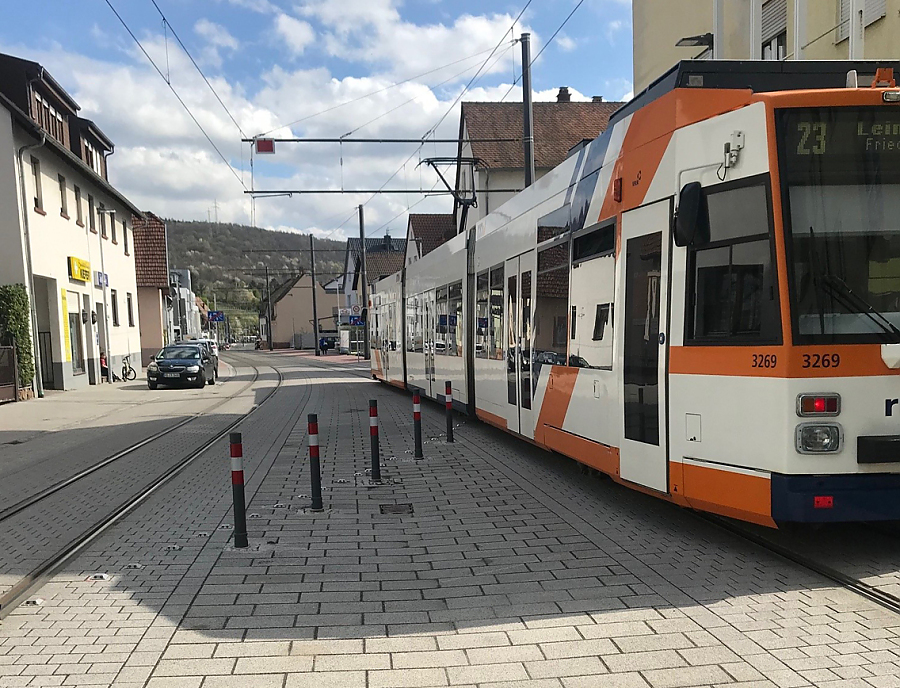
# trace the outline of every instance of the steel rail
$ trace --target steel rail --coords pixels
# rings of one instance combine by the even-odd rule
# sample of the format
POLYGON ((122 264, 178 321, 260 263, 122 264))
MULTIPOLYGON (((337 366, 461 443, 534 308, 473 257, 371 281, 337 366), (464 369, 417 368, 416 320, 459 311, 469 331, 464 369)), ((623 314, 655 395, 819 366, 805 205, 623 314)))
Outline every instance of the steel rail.
MULTIPOLYGON (((4 618, 19 605, 35 590, 40 587, 58 570, 93 542, 103 533, 139 506, 160 488, 169 482, 230 432, 235 427, 242 423, 271 398, 282 386, 284 377, 280 370, 273 367, 278 376, 277 384, 262 400, 211 438, 200 447, 192 452, 163 474, 153 479, 151 483, 98 521, 30 572, 24 575, 19 581, 0 597, 0 619, 4 618)), ((258 379, 259 369, 255 366, 251 366, 258 372, 254 380, 258 379)))
POLYGON ((844 587, 895 613, 900 614, 900 597, 893 595, 845 574, 820 562, 791 550, 760 535, 746 531, 738 524, 729 522, 718 516, 693 512, 704 521, 732 534, 784 559, 800 566, 844 587))
MULTIPOLYGON (((47 487, 27 497, 0 511, 0 523, 8 519, 49 496, 114 462, 194 421, 210 413, 228 401, 233 397, 226 397, 203 412, 195 414, 132 445, 69 477, 47 487)), ((258 369, 254 368, 257 372, 254 376, 235 396, 239 396, 259 378, 258 369)))

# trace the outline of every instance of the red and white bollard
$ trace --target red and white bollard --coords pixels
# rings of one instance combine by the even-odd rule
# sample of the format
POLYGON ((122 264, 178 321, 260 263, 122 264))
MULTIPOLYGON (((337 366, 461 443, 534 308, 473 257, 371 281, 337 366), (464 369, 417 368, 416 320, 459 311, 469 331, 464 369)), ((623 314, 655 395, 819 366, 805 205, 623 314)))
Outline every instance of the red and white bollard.
POLYGON ((417 392, 413 397, 414 434, 415 443, 414 458, 419 459, 424 458, 422 437, 421 416, 421 400, 420 396, 417 392))
POLYGON ((230 436, 230 448, 234 511, 234 548, 248 548, 248 539, 246 521, 246 506, 245 502, 242 439, 241 433, 233 432, 230 436))
POLYGON ((371 482, 376 483, 381 483, 380 464, 380 457, 379 438, 378 423, 377 400, 369 400, 369 419, 371 443, 371 482))
POLYGON ((453 432, 453 422, 452 411, 453 407, 452 388, 452 382, 448 380, 445 384, 445 395, 446 417, 446 422, 447 430, 446 434, 448 443, 454 443, 453 432))
POLYGON ((324 511, 321 486, 320 461, 317 414, 308 414, 308 438, 310 459, 311 493, 312 500, 311 504, 310 511, 315 512, 320 512, 324 511))

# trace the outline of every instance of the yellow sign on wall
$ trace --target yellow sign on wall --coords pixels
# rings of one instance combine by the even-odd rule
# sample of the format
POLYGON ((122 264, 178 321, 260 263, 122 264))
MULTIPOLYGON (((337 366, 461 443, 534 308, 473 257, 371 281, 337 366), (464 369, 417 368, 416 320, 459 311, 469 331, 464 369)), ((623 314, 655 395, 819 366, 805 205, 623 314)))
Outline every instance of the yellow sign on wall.
POLYGON ((91 281, 91 268, 90 263, 73 256, 68 257, 69 276, 73 279, 78 281, 87 282, 91 281))
POLYGON ((61 289, 61 308, 63 316, 62 326, 64 345, 64 356, 66 362, 71 362, 72 358, 72 353, 70 332, 69 323, 69 316, 67 298, 67 289, 61 289))

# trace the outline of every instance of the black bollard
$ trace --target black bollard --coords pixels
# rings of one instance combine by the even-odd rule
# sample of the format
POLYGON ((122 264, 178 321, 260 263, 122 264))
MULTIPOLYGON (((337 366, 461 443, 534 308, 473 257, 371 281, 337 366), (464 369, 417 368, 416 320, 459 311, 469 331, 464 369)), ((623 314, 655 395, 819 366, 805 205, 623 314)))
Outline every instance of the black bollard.
POLYGON ((369 407, 370 426, 371 448, 371 482, 376 483, 381 483, 380 462, 380 456, 378 423, 377 400, 369 400, 369 407))
POLYGON ((421 418, 421 403, 420 396, 417 392, 413 397, 414 434, 415 447, 414 452, 414 459, 420 459, 424 458, 423 449, 421 418))
POLYGON ((451 381, 447 380, 445 386, 445 396, 446 418, 446 426, 447 430, 446 434, 448 443, 454 443, 453 430, 453 421, 452 410, 453 406, 452 393, 452 386, 451 381))
POLYGON ((310 460, 311 492, 312 501, 310 509, 313 512, 320 512, 324 511, 321 485, 320 462, 318 431, 317 414, 308 414, 308 436, 310 460))
POLYGON ((230 436, 230 444, 231 466, 233 493, 234 535, 234 547, 239 548, 249 547, 246 522, 246 511, 242 454, 242 434, 234 431, 230 436))

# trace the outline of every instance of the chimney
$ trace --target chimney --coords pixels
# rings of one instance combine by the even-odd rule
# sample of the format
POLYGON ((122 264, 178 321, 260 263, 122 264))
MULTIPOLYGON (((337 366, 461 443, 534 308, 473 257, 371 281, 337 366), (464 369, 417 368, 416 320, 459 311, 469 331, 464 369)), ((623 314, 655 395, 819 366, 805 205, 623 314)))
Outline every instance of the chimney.
POLYGON ((592 102, 597 103, 603 102, 603 96, 592 96, 592 102))
POLYGON ((384 238, 384 250, 389 251, 390 251, 392 247, 391 238, 391 237, 387 232, 384 238))
POLYGON ((571 102, 571 96, 568 87, 560 87, 557 97, 557 103, 564 103, 571 102))

